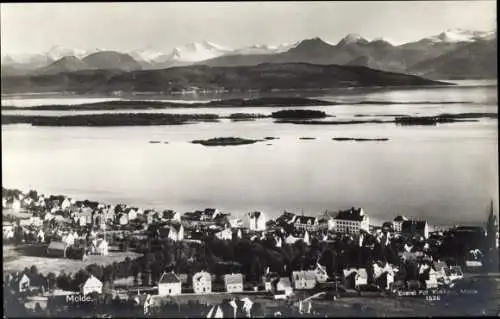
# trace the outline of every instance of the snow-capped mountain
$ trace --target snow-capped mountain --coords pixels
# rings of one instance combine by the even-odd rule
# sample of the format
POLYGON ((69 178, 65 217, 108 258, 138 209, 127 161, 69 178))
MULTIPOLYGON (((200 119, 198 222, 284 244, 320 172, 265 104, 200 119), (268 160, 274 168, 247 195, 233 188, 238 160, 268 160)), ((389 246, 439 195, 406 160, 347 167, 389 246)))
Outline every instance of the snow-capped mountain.
POLYGON ((197 62, 210 59, 224 55, 229 53, 234 50, 206 41, 202 42, 194 42, 178 47, 174 48, 170 54, 158 56, 154 61, 160 63, 172 61, 181 62, 197 62))
POLYGON ((276 45, 268 45, 264 44, 247 46, 242 48, 237 49, 231 52, 231 54, 239 55, 266 54, 275 54, 285 52, 297 46, 301 42, 296 42, 292 43, 287 43, 276 45))
MULTIPOLYGON (((443 32, 437 35, 425 38, 425 39, 435 43, 440 43, 444 42, 448 43, 471 42, 473 42, 486 37, 491 36, 492 32, 476 31, 460 29, 451 29, 443 32)), ((493 31, 494 34, 497 31, 493 31)))
POLYGON ((163 55, 167 54, 166 53, 165 51, 155 49, 151 47, 146 47, 148 48, 133 51, 129 53, 134 59, 143 61, 148 62, 153 62, 157 59, 163 55))
POLYGON ((338 46, 348 45, 353 44, 366 44, 370 42, 366 39, 357 34, 349 34, 342 39, 341 39, 337 45, 338 46))
POLYGON ((74 56, 80 59, 94 52, 76 48, 71 48, 59 46, 54 46, 46 52, 46 56, 55 61, 68 56, 74 56))

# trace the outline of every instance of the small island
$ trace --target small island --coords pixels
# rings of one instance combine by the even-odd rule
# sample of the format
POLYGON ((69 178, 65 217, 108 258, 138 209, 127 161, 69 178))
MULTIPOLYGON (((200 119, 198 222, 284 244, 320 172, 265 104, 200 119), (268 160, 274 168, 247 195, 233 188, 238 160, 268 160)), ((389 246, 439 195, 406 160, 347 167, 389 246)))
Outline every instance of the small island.
POLYGON ((229 146, 244 145, 251 144, 262 141, 260 140, 255 140, 236 137, 219 137, 217 138, 213 138, 205 140, 195 140, 191 141, 191 143, 196 144, 200 144, 206 146, 229 146))
POLYGON ((298 139, 303 140, 314 140, 317 138, 313 137, 301 137, 298 139))
POLYGON ((149 143, 154 144, 158 144, 161 142, 159 141, 149 141, 149 143))
POLYGON ((282 110, 275 112, 271 113, 271 117, 277 119, 314 119, 325 118, 328 116, 325 112, 316 110, 291 109, 286 109, 288 110, 282 110))
POLYGON ((277 137, 266 137, 263 139, 267 140, 271 140, 280 139, 277 137))

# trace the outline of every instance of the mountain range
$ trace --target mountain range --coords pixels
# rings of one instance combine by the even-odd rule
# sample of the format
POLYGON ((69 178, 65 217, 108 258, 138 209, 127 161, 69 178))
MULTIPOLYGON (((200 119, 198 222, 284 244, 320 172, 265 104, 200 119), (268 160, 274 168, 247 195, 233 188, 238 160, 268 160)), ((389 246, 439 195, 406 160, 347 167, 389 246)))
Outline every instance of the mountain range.
POLYGON ((436 35, 400 45, 395 45, 384 39, 368 40, 356 34, 349 34, 336 44, 331 43, 319 38, 306 39, 298 42, 278 45, 253 45, 236 49, 228 48, 208 41, 196 42, 175 48, 169 52, 148 48, 125 53, 111 50, 101 50, 97 49, 89 51, 59 47, 54 47, 45 53, 26 55, 12 55, 2 56, 1 65, 1 76, 31 75, 45 75, 86 70, 114 69, 123 71, 164 69, 178 66, 201 65, 216 67, 254 66, 264 63, 305 63, 327 65, 363 66, 384 71, 414 74, 434 79, 493 78, 497 76, 496 31, 487 32, 456 29, 446 31, 436 35))

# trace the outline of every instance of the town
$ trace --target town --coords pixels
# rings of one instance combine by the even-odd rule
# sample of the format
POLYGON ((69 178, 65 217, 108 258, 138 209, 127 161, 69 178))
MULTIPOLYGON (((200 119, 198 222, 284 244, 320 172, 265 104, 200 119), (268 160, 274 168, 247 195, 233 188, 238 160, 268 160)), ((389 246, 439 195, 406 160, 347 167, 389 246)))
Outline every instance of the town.
MULTIPOLYGON (((468 273, 498 272, 498 222, 492 205, 484 227, 459 225, 432 230, 428 222, 399 215, 379 226, 372 225, 368 213, 362 208, 352 208, 310 216, 286 212, 274 220, 260 211, 249 212, 244 218, 236 218, 213 207, 181 214, 172 210, 157 211, 128 206, 124 204, 111 205, 86 200, 80 201, 61 195, 44 196, 33 190, 25 193, 19 190, 2 188, 4 276, 4 313, 14 316, 63 316, 68 315, 133 316, 244 317, 329 315, 328 309, 311 301, 322 300, 334 305, 347 297, 374 298, 394 298, 417 296, 433 301, 441 299, 440 291, 465 291, 459 285, 468 273)), ((358 303, 356 310, 368 310, 358 303)))

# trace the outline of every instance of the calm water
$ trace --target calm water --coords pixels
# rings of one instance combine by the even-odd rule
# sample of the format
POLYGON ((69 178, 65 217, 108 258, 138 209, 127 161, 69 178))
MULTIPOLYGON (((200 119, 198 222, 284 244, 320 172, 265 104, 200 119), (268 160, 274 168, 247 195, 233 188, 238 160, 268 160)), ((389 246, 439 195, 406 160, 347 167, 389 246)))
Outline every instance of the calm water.
MULTIPOLYGON (((147 208, 172 208, 182 212, 199 208, 216 207, 238 216, 255 209, 277 215, 285 209, 308 214, 317 214, 326 209, 335 210, 359 205, 378 221, 390 219, 399 214, 425 218, 434 223, 473 223, 485 221, 490 200, 498 201, 498 150, 497 120, 485 119, 475 123, 456 123, 430 127, 399 127, 392 124, 374 124, 339 126, 319 126, 276 124, 266 119, 250 122, 202 123, 178 126, 89 128, 83 127, 33 127, 26 125, 2 126, 2 174, 4 187, 34 188, 45 193, 62 193, 81 199, 87 198, 113 203, 123 202, 147 208), (228 147, 207 147, 189 143, 192 139, 210 138, 219 136, 236 136, 250 138, 277 137, 281 139, 248 145, 228 147), (390 142, 335 142, 332 137, 350 137, 389 138, 390 142), (151 140, 166 141, 170 144, 150 144, 151 140), (315 137, 317 140, 299 140, 300 137, 315 137)), ((473 112, 497 112, 496 86, 470 86, 451 88, 364 92, 322 97, 334 100, 379 100, 405 102, 431 101, 437 104, 360 105, 342 105, 317 108, 342 118, 350 118, 357 114, 427 114, 473 112), (474 104, 438 104, 440 101, 470 102, 474 104)), ((271 108, 225 109, 203 109, 203 113, 229 114, 238 112, 267 113, 276 110, 271 108)), ((202 112, 198 110, 183 109, 172 112, 202 112)))

